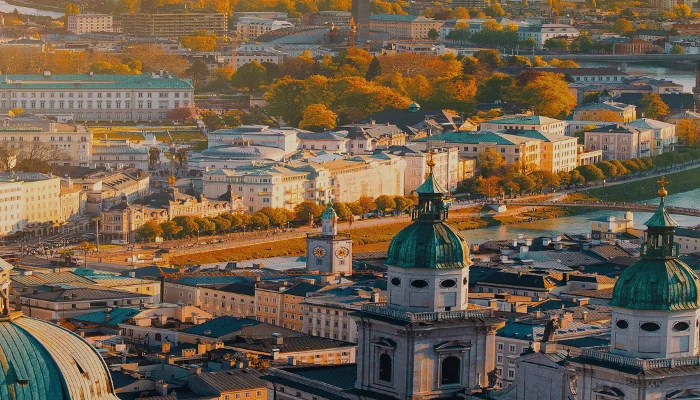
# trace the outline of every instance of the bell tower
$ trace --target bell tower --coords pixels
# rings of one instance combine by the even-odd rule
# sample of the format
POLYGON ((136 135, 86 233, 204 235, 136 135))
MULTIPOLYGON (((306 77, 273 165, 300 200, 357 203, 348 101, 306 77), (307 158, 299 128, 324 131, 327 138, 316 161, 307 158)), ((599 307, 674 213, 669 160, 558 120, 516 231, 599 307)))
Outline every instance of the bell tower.
POLYGON ((412 223, 397 234, 390 244, 386 263, 388 303, 367 303, 353 315, 358 327, 358 370, 356 389, 397 399, 428 399, 453 397, 466 389, 475 389, 488 384, 488 373, 495 369, 495 334, 504 322, 494 316, 489 308, 470 308, 468 303, 469 269, 470 264, 468 244, 458 231, 447 224, 448 208, 447 193, 436 180, 429 165, 429 172, 425 181, 416 191, 419 200, 412 212, 412 223))
POLYGON ((330 201, 321 217, 321 233, 317 233, 307 234, 306 243, 307 241, 306 251, 307 255, 306 268, 311 271, 315 270, 335 274, 352 275, 352 241, 348 233, 338 233, 338 217, 330 201))

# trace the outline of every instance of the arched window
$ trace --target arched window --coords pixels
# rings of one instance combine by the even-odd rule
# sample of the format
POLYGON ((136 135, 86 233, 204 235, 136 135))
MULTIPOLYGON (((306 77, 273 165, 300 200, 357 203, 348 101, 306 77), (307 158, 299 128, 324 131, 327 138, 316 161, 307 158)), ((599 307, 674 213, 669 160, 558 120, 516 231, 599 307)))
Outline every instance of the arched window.
POLYGON ((161 334, 159 333, 155 333, 155 341, 161 341, 161 334))
POLYGON ((442 361, 442 365, 441 382, 443 385, 450 384, 456 384, 460 383, 460 358, 453 356, 449 356, 442 361))
POLYGON ((385 353, 380 355, 379 362, 379 380, 387 382, 392 382, 392 360, 390 355, 385 353))

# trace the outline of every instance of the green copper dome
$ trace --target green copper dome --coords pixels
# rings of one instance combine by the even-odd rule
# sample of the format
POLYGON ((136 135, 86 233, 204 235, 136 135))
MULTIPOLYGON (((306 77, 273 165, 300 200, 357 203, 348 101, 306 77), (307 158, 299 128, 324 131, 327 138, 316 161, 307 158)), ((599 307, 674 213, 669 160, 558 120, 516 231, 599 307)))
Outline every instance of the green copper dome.
POLYGON ((321 217, 323 219, 331 219, 337 216, 337 215, 332 205, 333 204, 329 202, 321 217))
POLYGON ((626 269, 620 276, 615 285, 610 305, 616 307, 635 310, 657 310, 672 311, 695 310, 700 308, 700 279, 690 267, 678 259, 679 247, 674 241, 674 231, 677 224, 666 211, 664 204, 664 197, 668 194, 663 187, 665 180, 661 179, 662 188, 659 192, 661 199, 660 205, 654 215, 647 222, 647 232, 646 239, 641 248, 641 259, 626 269))
POLYGON ((690 267, 678 259, 650 259, 642 258, 624 271, 616 283, 613 291, 613 295, 610 305, 627 309, 640 310, 660 310, 671 311, 692 310, 700 308, 700 280, 690 267))
POLYGON ((447 206, 445 202, 445 190, 438 184, 431 171, 424 183, 416 190, 420 203, 414 208, 412 213, 413 223, 403 229, 392 239, 388 251, 387 265, 404 268, 426 268, 430 269, 445 268, 464 268, 470 266, 468 244, 460 233, 445 222, 448 214, 447 206))
POLYGON ((434 223, 415 222, 399 232, 393 239, 389 247, 387 265, 405 268, 428 268, 432 269, 443 268, 463 268, 469 266, 469 252, 466 240, 462 237, 460 233, 445 223, 434 223))

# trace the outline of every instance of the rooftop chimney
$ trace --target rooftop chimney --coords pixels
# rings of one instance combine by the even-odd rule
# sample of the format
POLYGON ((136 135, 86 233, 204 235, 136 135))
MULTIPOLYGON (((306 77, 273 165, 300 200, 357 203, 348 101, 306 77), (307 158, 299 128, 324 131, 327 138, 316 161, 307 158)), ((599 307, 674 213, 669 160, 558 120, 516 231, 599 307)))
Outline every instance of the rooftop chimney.
POLYGON ((277 333, 272 333, 272 338, 273 344, 278 345, 282 345, 283 343, 283 337, 281 334, 277 333))

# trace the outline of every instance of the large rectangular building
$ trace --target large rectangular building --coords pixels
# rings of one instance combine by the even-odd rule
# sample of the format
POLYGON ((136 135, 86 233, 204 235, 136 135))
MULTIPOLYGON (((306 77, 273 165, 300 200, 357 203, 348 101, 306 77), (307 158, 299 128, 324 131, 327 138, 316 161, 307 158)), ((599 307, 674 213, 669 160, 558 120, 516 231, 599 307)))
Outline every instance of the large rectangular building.
POLYGON ((139 36, 153 36, 161 38, 174 39, 178 39, 183 36, 191 35, 197 31, 204 31, 218 35, 225 35, 227 28, 227 17, 225 13, 220 13, 188 10, 188 12, 156 13, 139 13, 124 15, 121 19, 123 33, 139 36))
POLYGON ((431 18, 420 16, 386 14, 376 14, 369 17, 371 30, 387 33, 391 38, 420 39, 427 39, 431 29, 438 31, 444 22, 431 18))
POLYGON ((75 15, 67 15, 67 31, 76 34, 81 34, 93 32, 113 32, 113 16, 108 14, 79 14, 75 15))
POLYGON ((71 115, 74 121, 155 121, 166 118, 167 114, 176 108, 193 106, 194 88, 191 80, 178 78, 166 73, 146 73, 138 75, 97 75, 93 74, 71 75, 53 75, 49 70, 40 75, 0 75, 0 113, 5 113, 15 108, 20 108, 27 112, 50 116, 60 116, 71 115))
POLYGON ((91 159, 92 141, 93 136, 91 131, 74 129, 71 131, 45 131, 40 128, 36 128, 32 126, 6 126, 0 128, 0 141, 26 149, 28 144, 42 143, 48 145, 57 150, 56 154, 58 158, 51 162, 62 165, 66 164, 80 166, 88 166, 91 159))

